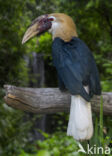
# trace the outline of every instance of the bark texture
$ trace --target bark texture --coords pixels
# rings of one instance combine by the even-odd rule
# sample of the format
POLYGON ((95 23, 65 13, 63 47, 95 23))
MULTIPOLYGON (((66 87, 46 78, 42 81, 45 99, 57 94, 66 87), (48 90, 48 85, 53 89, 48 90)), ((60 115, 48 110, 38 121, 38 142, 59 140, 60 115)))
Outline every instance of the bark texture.
MULTIPOLYGON (((57 88, 23 88, 9 85, 5 85, 4 87, 6 92, 6 96, 4 97, 6 104, 7 104, 12 107, 18 109, 25 111, 41 114, 39 113, 46 113, 44 114, 50 113, 54 113, 58 112, 69 111, 70 103, 70 94, 67 92, 62 92, 57 88)), ((104 114, 111 115, 112 115, 112 92, 104 92, 102 93, 103 101, 103 108, 104 114)), ((94 111, 96 112, 100 112, 100 104, 101 98, 100 96, 96 96, 91 100, 93 112, 94 111)))

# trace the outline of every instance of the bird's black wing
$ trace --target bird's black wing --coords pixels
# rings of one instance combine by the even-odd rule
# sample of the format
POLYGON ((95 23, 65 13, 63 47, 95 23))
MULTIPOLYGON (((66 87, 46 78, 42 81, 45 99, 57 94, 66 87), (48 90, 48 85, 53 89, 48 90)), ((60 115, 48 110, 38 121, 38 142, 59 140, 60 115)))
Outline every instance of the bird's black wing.
POLYGON ((74 37, 70 42, 65 42, 59 38, 57 38, 53 41, 52 50, 53 59, 53 63, 57 70, 61 84, 65 85, 65 88, 67 88, 71 94, 76 95, 80 95, 85 99, 88 101, 89 101, 92 95, 95 94, 100 94, 101 90, 100 86, 99 77, 96 65, 92 54, 88 48, 83 41, 82 41, 78 38, 74 37), (89 94, 86 92, 83 86, 85 86, 88 85, 90 90, 89 94))

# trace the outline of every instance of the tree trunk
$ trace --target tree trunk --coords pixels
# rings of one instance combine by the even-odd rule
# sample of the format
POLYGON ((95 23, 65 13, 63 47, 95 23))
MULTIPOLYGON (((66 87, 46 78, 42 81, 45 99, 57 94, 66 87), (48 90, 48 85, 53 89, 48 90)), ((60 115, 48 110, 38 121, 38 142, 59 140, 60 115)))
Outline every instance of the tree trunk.
POLYGON ((39 88, 44 86, 45 82, 44 69, 44 63, 43 54, 41 53, 32 52, 32 58, 29 59, 29 61, 28 68, 30 69, 29 72, 29 77, 30 81, 29 83, 30 87, 39 87, 39 88))
MULTIPOLYGON (((44 86, 45 84, 44 65, 44 61, 43 54, 41 53, 32 52, 32 54, 31 52, 32 56, 33 57, 29 58, 28 68, 30 69, 29 72, 29 85, 30 87, 34 87, 39 88, 44 86)), ((33 140, 42 140, 45 138, 36 130, 38 129, 42 129, 40 130, 45 131, 46 127, 46 114, 44 114, 40 116, 39 117, 37 113, 36 117, 34 125, 33 123, 32 132, 32 136, 33 140)), ((33 118, 35 114, 31 113, 29 113, 29 115, 32 119, 33 118)))

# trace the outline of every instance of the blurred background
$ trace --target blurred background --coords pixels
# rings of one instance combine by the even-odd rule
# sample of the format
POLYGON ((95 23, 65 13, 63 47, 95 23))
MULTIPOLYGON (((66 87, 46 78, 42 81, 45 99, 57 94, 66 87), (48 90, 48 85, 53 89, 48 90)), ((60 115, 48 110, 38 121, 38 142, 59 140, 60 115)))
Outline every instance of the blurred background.
MULTIPOLYGON (((32 156, 37 154, 39 156, 70 156, 75 155, 74 151, 77 151, 78 147, 74 139, 66 136, 66 130, 68 119, 68 113, 61 113, 40 115, 31 113, 27 113, 10 108, 5 104, 3 99, 4 93, 3 85, 8 84, 25 87, 57 87, 56 69, 52 66, 51 47, 52 41, 51 35, 47 33, 37 38, 32 39, 26 44, 22 46, 21 41, 24 33, 32 20, 41 15, 56 12, 62 12, 71 16, 74 20, 76 24, 79 36, 89 47, 93 53, 99 70, 101 80, 102 90, 107 92, 112 91, 112 4, 110 1, 100 0, 51 0, 45 0, 0 0, 0 156, 32 156)), ((91 146, 96 145, 108 146, 111 147, 112 143, 111 139, 112 133, 112 118, 108 116, 102 116, 94 113, 93 116, 95 131, 93 138, 89 142, 91 146), (101 129, 104 132, 101 134, 101 129)), ((83 145, 86 149, 87 142, 83 142, 83 145)))

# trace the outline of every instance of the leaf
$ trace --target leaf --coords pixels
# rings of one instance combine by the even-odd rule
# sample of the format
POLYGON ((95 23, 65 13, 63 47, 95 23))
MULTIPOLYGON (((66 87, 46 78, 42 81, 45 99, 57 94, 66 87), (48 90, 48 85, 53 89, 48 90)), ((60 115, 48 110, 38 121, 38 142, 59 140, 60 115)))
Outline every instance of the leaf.
POLYGON ((91 0, 87 3, 86 8, 87 9, 88 9, 92 7, 94 3, 93 0, 91 0))
POLYGON ((40 150, 36 156, 51 156, 49 152, 46 150, 40 150))
POLYGON ((30 156, 30 155, 26 153, 22 150, 20 155, 18 156, 30 156))

